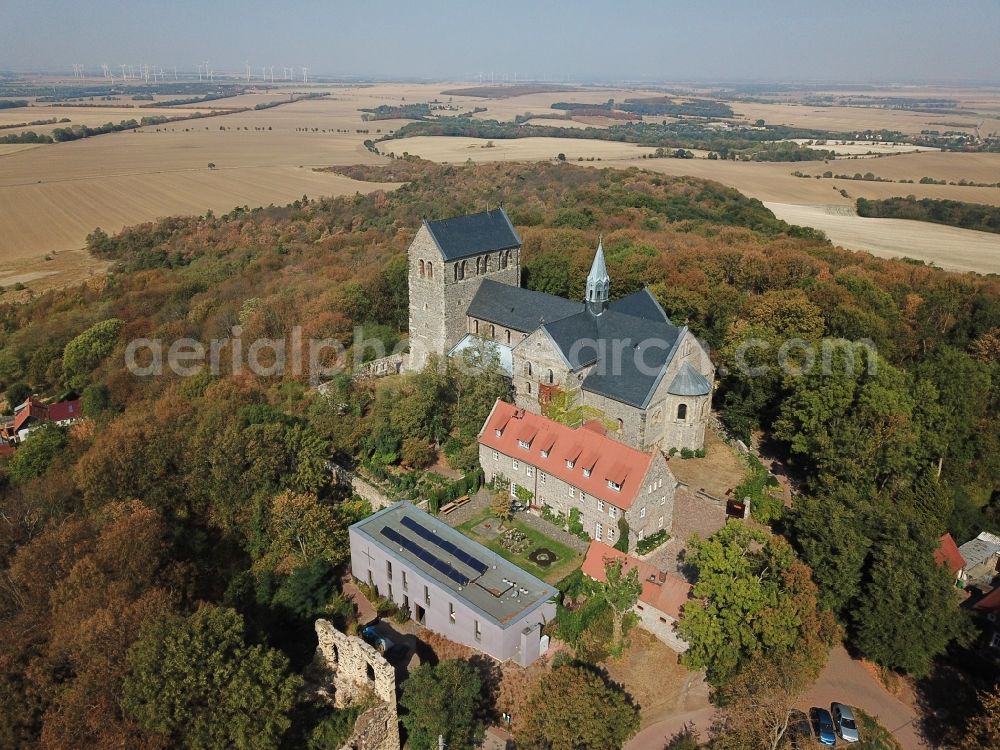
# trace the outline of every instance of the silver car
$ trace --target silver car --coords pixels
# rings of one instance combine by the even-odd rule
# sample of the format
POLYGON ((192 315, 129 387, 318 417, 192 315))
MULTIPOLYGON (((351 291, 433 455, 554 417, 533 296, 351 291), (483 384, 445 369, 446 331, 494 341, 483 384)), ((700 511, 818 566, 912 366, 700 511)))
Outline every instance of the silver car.
POLYGON ((839 703, 831 703, 831 713, 839 735, 845 742, 857 742, 859 739, 857 724, 852 710, 849 706, 839 703))

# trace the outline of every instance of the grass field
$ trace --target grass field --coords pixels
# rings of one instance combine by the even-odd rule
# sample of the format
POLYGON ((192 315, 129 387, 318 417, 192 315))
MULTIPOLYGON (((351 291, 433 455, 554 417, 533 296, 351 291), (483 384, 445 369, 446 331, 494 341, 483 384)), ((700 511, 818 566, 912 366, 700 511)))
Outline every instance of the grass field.
POLYGON ((405 151, 435 162, 463 163, 468 160, 475 162, 508 161, 534 161, 555 159, 559 153, 563 153, 569 162, 579 159, 623 160, 639 158, 643 154, 653 153, 655 149, 626 143, 588 139, 576 139, 541 137, 489 140, 476 138, 456 137, 417 136, 409 138, 388 140, 378 144, 381 151, 401 154, 405 151))

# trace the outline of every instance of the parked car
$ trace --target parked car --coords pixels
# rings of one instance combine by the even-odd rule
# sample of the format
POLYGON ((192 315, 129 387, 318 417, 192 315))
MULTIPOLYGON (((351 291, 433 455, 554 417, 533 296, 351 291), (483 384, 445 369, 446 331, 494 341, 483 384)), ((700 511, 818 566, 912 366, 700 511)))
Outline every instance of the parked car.
POLYGON ((788 735, 791 743, 794 750, 808 750, 812 745, 812 732, 808 717, 801 711, 793 710, 791 713, 788 728, 788 735))
POLYGON ((831 713, 840 737, 847 742, 857 742, 859 739, 857 724, 852 709, 843 703, 831 703, 831 713))
POLYGON ((379 633, 375 624, 370 624, 362 628, 361 635, 363 639, 378 650, 381 654, 385 655, 395 648, 396 644, 389 638, 379 633))
POLYGON ((829 746, 835 746, 836 742, 836 735, 835 726, 830 713, 826 709, 815 707, 810 709, 810 716, 817 738, 821 744, 829 746))

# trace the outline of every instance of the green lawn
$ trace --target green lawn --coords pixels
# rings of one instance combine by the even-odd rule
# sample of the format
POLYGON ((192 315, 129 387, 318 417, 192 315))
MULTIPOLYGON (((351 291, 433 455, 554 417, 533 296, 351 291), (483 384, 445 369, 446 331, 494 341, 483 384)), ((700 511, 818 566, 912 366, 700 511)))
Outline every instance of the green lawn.
POLYGON ((515 520, 505 525, 505 528, 514 528, 526 535, 531 543, 524 554, 515 554, 503 548, 496 539, 488 540, 477 535, 473 530, 479 523, 493 517, 487 509, 457 527, 461 532, 492 550, 524 570, 551 584, 555 584, 582 564, 583 555, 527 525, 515 520), (557 562, 547 568, 543 568, 530 561, 526 556, 538 547, 546 547, 559 558, 557 562))

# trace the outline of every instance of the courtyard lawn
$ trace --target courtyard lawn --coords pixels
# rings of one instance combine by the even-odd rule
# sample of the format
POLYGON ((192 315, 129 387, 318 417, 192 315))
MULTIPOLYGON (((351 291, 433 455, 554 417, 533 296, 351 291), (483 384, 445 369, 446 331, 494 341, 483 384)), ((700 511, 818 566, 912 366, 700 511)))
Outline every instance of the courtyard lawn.
POLYGON ((521 553, 514 553, 502 547, 497 538, 487 538, 476 533, 475 528, 484 521, 492 520, 494 524, 500 524, 487 509, 461 524, 457 527, 462 533, 487 547, 529 573, 553 585, 583 564, 583 555, 516 519, 504 525, 505 530, 513 528, 524 534, 530 541, 529 546, 521 553), (558 557, 557 561, 548 567, 543 567, 531 561, 528 557, 534 550, 541 547, 547 548, 558 557))

